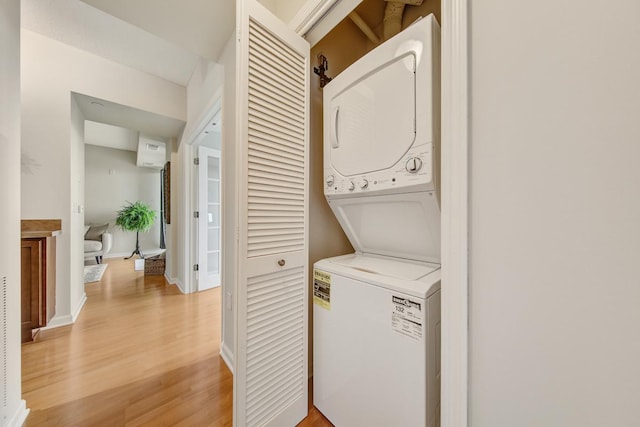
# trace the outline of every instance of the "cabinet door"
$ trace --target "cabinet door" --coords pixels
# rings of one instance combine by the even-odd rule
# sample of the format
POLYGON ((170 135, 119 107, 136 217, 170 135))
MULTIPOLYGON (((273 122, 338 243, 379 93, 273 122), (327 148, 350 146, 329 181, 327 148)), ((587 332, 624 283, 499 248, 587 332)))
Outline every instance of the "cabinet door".
POLYGON ((33 239, 22 239, 21 244, 21 310, 22 342, 31 341, 31 333, 32 329, 40 327, 40 295, 42 283, 42 241, 33 239))

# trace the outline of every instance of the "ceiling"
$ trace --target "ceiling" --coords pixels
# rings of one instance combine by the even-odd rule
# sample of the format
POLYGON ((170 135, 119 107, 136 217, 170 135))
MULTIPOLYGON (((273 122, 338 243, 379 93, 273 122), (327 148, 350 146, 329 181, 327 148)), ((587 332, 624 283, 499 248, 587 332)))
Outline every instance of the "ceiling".
POLYGON ((170 41, 204 58, 217 62, 225 44, 231 35, 235 27, 235 0, 83 0, 81 1, 158 36, 163 39, 170 41))
MULTIPOLYGON (((186 87, 194 71, 200 62, 206 60, 213 61, 217 60, 226 42, 231 35, 235 26, 235 0, 229 0, 72 0, 21 0, 21 23, 22 27, 88 52, 162 78, 186 87)), ((122 149, 132 149, 132 135, 141 133, 166 139, 179 138, 186 122, 81 94, 73 94, 88 122, 86 139, 88 143, 122 149), (99 126, 100 122, 109 126, 99 126)))
POLYGON ((200 57, 196 54, 188 50, 77 0, 21 0, 21 23, 22 27, 77 48, 162 78, 186 87, 200 57))
POLYGON ((131 129, 150 135, 165 138, 179 137, 185 125, 184 121, 164 116, 97 98, 81 94, 74 93, 74 96, 86 120, 103 123, 110 125, 131 129))

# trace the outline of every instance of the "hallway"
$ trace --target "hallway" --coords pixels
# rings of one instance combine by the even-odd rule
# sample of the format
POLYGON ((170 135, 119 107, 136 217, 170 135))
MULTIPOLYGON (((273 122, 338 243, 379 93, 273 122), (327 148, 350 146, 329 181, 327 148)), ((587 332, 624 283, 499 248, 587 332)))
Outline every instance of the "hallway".
MULTIPOLYGON (((134 271, 133 260, 107 259, 108 266, 100 282, 85 284, 87 302, 74 325, 40 332, 35 341, 22 345, 22 377, 23 397, 31 411, 25 427, 148 426, 232 426, 233 376, 219 355, 221 322, 220 288, 187 295, 182 294, 176 286, 167 284, 163 276, 146 276, 140 271, 134 271)), ((298 427, 331 427, 330 423, 310 404, 309 414, 298 427)))
POLYGON ((168 285, 163 276, 144 276, 143 272, 134 271, 132 260, 111 259, 101 281, 86 285, 87 302, 74 325, 41 332, 34 342, 22 346, 22 377, 23 397, 31 410, 26 426, 136 426, 141 425, 232 426, 232 375, 219 355, 220 335, 220 288, 184 296, 176 286, 168 285))

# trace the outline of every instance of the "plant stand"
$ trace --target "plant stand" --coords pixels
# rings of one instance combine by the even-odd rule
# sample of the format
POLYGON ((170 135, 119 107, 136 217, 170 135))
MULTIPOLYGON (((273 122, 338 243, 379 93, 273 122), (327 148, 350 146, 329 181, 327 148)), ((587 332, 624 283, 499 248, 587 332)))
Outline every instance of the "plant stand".
POLYGON ((139 243, 139 232, 136 232, 136 247, 132 253, 129 257, 125 257, 125 259, 131 259, 136 254, 138 254, 141 259, 143 259, 145 258, 143 254, 140 250, 139 243))

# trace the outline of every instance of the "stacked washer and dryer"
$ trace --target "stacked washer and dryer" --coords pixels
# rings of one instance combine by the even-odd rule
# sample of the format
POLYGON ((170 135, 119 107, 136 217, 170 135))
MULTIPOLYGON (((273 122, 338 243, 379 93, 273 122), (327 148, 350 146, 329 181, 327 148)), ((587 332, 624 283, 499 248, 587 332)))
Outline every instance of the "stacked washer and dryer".
POLYGON ((314 368, 314 405, 337 427, 384 426, 439 426, 440 398, 440 216, 438 174, 439 170, 439 44, 439 26, 433 15, 428 15, 379 46, 344 71, 324 88, 324 159, 325 195, 330 206, 355 249, 354 254, 321 260, 314 265, 314 308, 313 312, 314 368))

